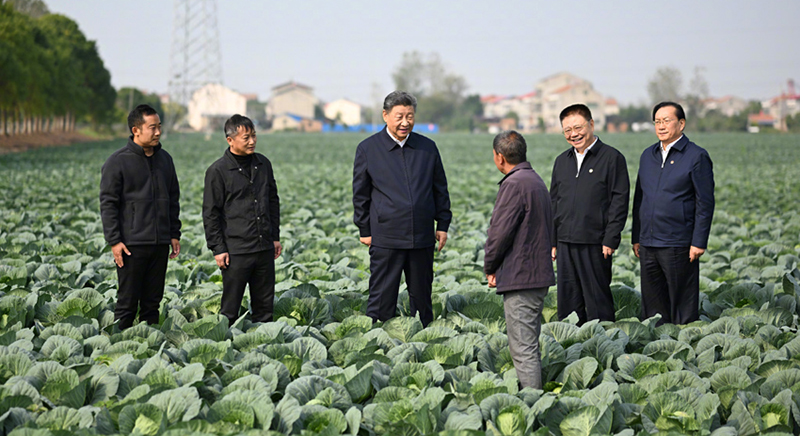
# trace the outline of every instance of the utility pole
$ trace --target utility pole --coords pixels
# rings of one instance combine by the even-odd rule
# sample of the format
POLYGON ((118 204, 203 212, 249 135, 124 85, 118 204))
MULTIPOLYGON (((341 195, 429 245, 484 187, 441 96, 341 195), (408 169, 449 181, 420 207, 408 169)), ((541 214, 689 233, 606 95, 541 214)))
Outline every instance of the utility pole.
MULTIPOLYGON (((173 27, 169 84, 169 95, 170 105, 177 104, 186 107, 195 91, 205 85, 211 83, 222 84, 222 62, 219 41, 216 0, 174 0, 173 27)), ((168 121, 164 125, 169 129, 179 121, 174 106, 169 114, 165 114, 168 121)))

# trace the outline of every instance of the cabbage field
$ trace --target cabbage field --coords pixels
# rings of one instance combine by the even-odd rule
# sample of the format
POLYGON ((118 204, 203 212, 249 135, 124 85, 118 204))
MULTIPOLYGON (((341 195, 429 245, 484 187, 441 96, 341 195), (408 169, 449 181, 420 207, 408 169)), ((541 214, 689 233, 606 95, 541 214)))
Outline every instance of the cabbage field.
MULTIPOLYGON (((260 135, 258 146, 273 162, 282 205, 283 256, 277 261, 276 322, 256 325, 244 317, 231 326, 220 314, 221 276, 204 240, 201 210, 204 171, 223 152, 224 140, 219 133, 210 142, 201 135, 171 136, 163 144, 174 157, 182 189, 183 252, 170 263, 160 325, 139 325, 120 333, 112 323, 117 281, 111 254, 103 240, 98 201, 100 166, 124 140, 0 155, 0 434, 25 435, 199 434, 406 435, 624 435, 647 434, 740 435, 800 432, 800 341, 797 306, 800 301, 800 164, 797 135, 693 134, 691 138, 709 151, 715 166, 717 204, 708 251, 701 263, 701 321, 685 326, 655 326, 657 319, 639 320, 639 266, 631 253, 629 226, 613 266, 617 321, 576 325, 576 319, 556 322, 555 287, 547 297, 541 338, 544 390, 519 389, 507 345, 501 298, 488 290, 482 271, 482 246, 501 174, 493 167, 490 135, 436 135, 449 181, 454 218, 446 249, 435 256, 434 322, 426 328, 410 316, 407 292, 400 295, 399 317, 375 326, 364 314, 369 273, 367 249, 360 245, 352 218, 351 185, 353 154, 363 135, 260 135)), ((554 157, 568 146, 561 137, 529 135, 529 159, 548 184, 554 157)), ((640 151, 655 140, 650 134, 600 135, 625 154, 634 183, 640 151)))

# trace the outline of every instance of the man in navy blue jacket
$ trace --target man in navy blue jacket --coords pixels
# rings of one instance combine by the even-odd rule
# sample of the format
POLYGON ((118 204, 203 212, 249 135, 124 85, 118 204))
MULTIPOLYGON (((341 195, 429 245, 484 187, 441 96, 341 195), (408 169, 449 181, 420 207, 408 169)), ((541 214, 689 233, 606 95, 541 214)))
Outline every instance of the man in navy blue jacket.
POLYGON ((422 324, 426 326, 433 320, 431 296, 433 275, 433 257, 436 240, 440 251, 444 247, 452 215, 445 173, 437 147, 432 140, 412 132, 417 99, 404 91, 394 91, 384 99, 383 115, 387 127, 360 143, 355 153, 353 186, 354 221, 359 230, 361 242, 369 247, 371 276, 366 314, 376 321, 385 321, 395 316, 401 273, 405 272, 412 314, 419 313, 422 324))
POLYGON ((645 319, 660 313, 662 317, 659 323, 687 324, 699 319, 699 258, 706 250, 715 205, 712 161, 707 152, 689 140, 683 133, 686 122, 684 109, 675 102, 662 102, 654 107, 653 118, 659 142, 646 149, 641 157, 634 197, 632 239, 634 254, 641 259, 642 312, 645 319))

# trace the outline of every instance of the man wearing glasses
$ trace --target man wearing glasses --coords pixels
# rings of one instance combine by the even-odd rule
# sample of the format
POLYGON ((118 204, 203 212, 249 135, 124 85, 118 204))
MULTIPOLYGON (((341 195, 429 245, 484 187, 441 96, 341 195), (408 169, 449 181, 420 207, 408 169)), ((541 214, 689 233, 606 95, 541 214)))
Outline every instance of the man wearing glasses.
POLYGON ((574 104, 561 111, 560 118, 564 136, 571 147, 556 158, 552 174, 550 191, 554 221, 552 260, 557 262, 557 295, 559 319, 563 319, 573 312, 577 313, 580 325, 589 320, 614 321, 615 317, 613 298, 610 290, 612 255, 620 244, 621 234, 626 222, 629 202, 629 179, 625 157, 618 151, 594 136, 594 123, 589 108, 582 104, 574 104))
POLYGON ((699 258, 706 250, 715 203, 712 161, 707 152, 689 140, 683 133, 686 123, 684 110, 678 103, 662 102, 654 107, 653 116, 658 142, 645 150, 641 157, 634 197, 632 240, 634 253, 640 260, 641 272, 642 311, 645 319, 661 313, 660 323, 687 324, 699 319, 699 258))

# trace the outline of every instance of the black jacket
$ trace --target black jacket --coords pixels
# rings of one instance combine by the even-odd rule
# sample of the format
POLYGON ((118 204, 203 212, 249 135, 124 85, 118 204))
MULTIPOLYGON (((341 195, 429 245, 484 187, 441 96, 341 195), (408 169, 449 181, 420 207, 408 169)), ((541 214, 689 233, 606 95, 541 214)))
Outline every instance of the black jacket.
POLYGON ((112 246, 122 241, 129 246, 170 244, 171 239, 180 239, 181 222, 179 218, 179 204, 180 190, 174 165, 171 157, 160 144, 154 147, 154 154, 148 158, 141 147, 134 142, 131 135, 126 145, 112 154, 106 161, 102 168, 99 199, 105 240, 112 246))
POLYGON ((578 174, 575 153, 573 146, 556 158, 552 174, 550 192, 554 218, 554 228, 553 245, 557 242, 602 245, 617 249, 620 243, 622 231, 626 222, 629 204, 630 186, 626 160, 620 152, 598 140, 587 152, 578 174))
POLYGON ((487 234, 487 240, 485 246, 484 273, 496 275, 498 293, 509 291, 547 287, 556 284, 551 257, 552 218, 550 200, 545 183, 531 167, 530 162, 522 162, 514 167, 501 181, 487 234))
POLYGON ((360 143, 356 149, 353 177, 353 191, 354 221, 362 237, 372 236, 372 244, 378 247, 394 249, 408 249, 429 247, 435 244, 434 219, 437 231, 448 231, 452 216, 446 178, 441 158, 435 143, 430 139, 412 132, 403 148, 396 144, 384 129, 360 143))
POLYGON ((649 247, 690 247, 706 248, 715 206, 714 189, 713 164, 707 151, 693 143, 684 135, 669 151, 666 161, 662 160, 660 141, 649 147, 642 153, 635 192, 633 208, 632 243, 637 243, 649 247))
POLYGON ((208 248, 216 255, 226 252, 230 254, 246 254, 273 249, 273 241, 280 241, 280 210, 279 199, 271 163, 263 154, 255 153, 251 162, 250 177, 247 176, 228 148, 224 154, 207 169, 205 176, 203 200, 203 220, 208 248))

